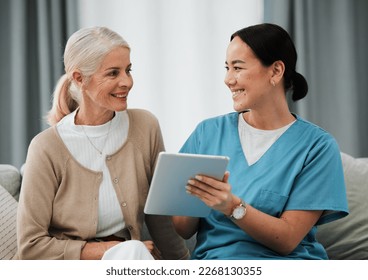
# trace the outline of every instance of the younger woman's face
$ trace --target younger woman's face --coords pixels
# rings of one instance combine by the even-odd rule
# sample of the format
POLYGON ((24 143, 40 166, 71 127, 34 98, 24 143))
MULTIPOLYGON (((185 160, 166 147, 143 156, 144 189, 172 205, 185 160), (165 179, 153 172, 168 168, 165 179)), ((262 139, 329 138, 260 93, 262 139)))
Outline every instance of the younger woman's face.
POLYGON ((240 112, 249 109, 258 109, 264 106, 271 91, 271 87, 270 80, 272 76, 272 67, 265 67, 255 55, 250 47, 240 39, 237 35, 230 43, 227 50, 225 66, 227 70, 224 82, 229 88, 232 94, 233 104, 234 110, 240 112))

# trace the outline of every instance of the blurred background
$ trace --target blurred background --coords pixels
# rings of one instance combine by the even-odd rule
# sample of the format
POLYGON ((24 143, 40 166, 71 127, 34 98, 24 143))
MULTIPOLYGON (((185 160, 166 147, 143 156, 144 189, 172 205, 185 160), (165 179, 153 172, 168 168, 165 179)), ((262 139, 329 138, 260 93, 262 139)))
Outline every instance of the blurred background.
POLYGON ((263 22, 271 22, 283 26, 293 38, 298 52, 297 70, 305 76, 309 84, 309 92, 306 98, 290 105, 292 111, 329 131, 337 140, 342 151, 356 157, 368 157, 368 80, 366 68, 368 64, 368 1, 362 0, 147 0, 0 0, 0 150, 0 163, 20 166, 25 162, 28 145, 35 135, 48 127, 43 117, 51 107, 52 93, 56 82, 63 73, 63 50, 68 37, 79 28, 100 25, 107 26, 122 35, 132 47, 131 58, 135 84, 129 96, 128 104, 129 108, 144 108, 154 113, 160 122, 167 151, 176 153, 198 123, 206 118, 233 111, 230 93, 223 81, 225 73, 224 63, 226 50, 231 34, 241 28, 263 22))

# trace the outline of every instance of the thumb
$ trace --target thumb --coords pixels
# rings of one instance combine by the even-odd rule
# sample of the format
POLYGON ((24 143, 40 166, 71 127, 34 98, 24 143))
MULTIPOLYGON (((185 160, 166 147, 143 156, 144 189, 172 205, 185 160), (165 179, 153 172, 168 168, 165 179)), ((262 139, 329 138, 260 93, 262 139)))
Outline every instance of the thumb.
POLYGON ((228 180, 230 176, 230 172, 228 171, 225 172, 222 182, 223 180, 224 183, 228 183, 228 180))

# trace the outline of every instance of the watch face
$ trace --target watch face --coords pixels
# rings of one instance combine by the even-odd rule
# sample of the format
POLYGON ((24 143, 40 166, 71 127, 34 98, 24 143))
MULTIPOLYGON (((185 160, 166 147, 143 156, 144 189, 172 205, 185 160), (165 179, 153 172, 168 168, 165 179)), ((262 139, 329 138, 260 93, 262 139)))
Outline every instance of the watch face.
POLYGON ((241 219, 245 214, 245 208, 241 206, 239 206, 235 208, 233 212, 233 215, 232 216, 236 219, 241 219))

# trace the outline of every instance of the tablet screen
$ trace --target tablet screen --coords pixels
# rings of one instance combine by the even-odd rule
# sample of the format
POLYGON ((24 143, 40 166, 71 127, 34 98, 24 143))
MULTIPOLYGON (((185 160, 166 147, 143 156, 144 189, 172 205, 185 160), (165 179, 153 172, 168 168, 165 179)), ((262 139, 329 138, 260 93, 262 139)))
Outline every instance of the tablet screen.
POLYGON ((198 174, 206 175, 218 179, 222 179, 226 170, 229 158, 225 156, 203 155, 194 154, 174 153, 161 152, 159 155, 156 168, 152 180, 145 207, 144 212, 148 214, 179 216, 205 217, 210 213, 211 209, 199 199, 187 193, 186 190, 187 181, 198 174))

